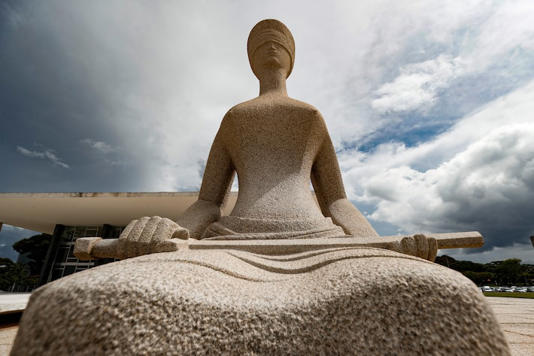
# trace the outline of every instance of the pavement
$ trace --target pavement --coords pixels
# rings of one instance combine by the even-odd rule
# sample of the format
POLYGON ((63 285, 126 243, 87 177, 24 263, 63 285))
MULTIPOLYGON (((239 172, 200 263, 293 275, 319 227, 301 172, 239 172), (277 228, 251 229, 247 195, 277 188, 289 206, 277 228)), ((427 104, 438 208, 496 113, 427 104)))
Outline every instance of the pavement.
MULTIPOLYGON (((534 299, 513 298, 489 297, 487 299, 494 312, 508 341, 513 356, 534 356, 534 299)), ((24 309, 29 299, 30 293, 0 293, 0 355, 8 355, 13 343, 18 329, 17 322, 22 310, 24 309)))
POLYGON ((14 293, 0 292, 0 315, 3 314, 21 312, 24 310, 28 302, 31 293, 14 293))
POLYGON ((12 347, 18 328, 16 325, 8 325, 10 326, 2 327, 0 325, 0 355, 9 355, 9 353, 12 347))
POLYGON ((520 298, 487 297, 488 302, 494 311, 498 321, 504 333, 512 351, 512 355, 517 356, 529 355, 534 356, 534 299, 520 298))
POLYGON ((18 322, 22 313, 26 306, 30 297, 30 293, 9 293, 0 291, 0 355, 8 355, 12 347, 18 328, 18 322))

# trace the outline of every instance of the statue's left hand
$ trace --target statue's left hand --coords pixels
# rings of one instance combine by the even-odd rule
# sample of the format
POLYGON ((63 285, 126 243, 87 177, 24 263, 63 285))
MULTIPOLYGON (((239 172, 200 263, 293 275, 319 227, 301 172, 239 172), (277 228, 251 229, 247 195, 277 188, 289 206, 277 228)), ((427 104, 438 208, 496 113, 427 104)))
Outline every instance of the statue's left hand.
POLYGON ((434 261, 437 255, 438 245, 436 239, 432 237, 428 237, 422 234, 416 234, 416 235, 404 237, 400 243, 400 252, 407 254, 425 259, 430 261, 434 261))

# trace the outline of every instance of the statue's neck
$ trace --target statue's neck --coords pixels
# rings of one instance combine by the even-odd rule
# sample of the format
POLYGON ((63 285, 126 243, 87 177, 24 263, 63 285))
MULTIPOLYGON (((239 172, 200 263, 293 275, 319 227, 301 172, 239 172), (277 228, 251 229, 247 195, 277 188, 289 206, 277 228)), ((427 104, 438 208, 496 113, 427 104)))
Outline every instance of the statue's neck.
POLYGON ((287 96, 286 81, 286 74, 282 71, 275 70, 277 71, 270 71, 263 73, 260 78, 260 91, 259 95, 262 96, 266 95, 271 96, 287 96))

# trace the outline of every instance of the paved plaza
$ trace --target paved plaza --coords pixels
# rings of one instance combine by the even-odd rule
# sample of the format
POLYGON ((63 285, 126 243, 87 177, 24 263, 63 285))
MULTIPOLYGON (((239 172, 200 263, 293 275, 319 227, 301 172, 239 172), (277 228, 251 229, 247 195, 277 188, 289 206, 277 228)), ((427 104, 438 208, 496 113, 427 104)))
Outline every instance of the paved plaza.
POLYGON ((12 293, 0 292, 0 315, 7 313, 11 313, 20 312, 24 310, 28 302, 31 293, 12 293))
MULTIPOLYGON (((534 355, 534 299, 509 298, 489 297, 488 300, 495 313, 508 341, 514 356, 534 355)), ((25 306, 29 297, 28 293, 22 294, 0 294, 0 316, 3 312, 10 311, 22 310, 25 306)), ((0 325, 0 355, 7 355, 12 345, 18 328, 16 324, 10 322, 0 325)))
POLYGON ((508 341, 513 355, 518 356, 529 355, 534 356, 534 299, 490 297, 487 299, 495 313, 508 341))

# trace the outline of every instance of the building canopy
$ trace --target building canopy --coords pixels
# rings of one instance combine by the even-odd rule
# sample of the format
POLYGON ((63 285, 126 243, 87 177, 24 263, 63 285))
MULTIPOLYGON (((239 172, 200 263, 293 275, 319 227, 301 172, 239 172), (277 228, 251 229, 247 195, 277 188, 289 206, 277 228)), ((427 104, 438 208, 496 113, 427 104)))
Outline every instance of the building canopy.
MULTIPOLYGON (((118 226, 125 226, 133 219, 145 216, 160 216, 169 218, 174 220, 197 200, 198 192, 127 192, 123 193, 0 193, 0 222, 11 225, 44 233, 52 233, 56 224, 60 224, 68 226, 94 226, 106 224, 118 226)), ((229 214, 235 204, 237 193, 232 191, 223 209, 223 214, 229 214)))

